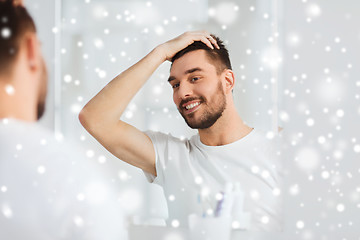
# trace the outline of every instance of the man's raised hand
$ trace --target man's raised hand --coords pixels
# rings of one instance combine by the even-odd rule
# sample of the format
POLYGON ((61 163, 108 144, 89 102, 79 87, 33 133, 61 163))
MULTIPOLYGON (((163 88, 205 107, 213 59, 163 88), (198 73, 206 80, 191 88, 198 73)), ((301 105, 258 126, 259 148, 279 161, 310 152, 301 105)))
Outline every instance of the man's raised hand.
POLYGON ((190 45, 196 41, 200 41, 207 45, 209 48, 214 49, 214 46, 219 49, 219 47, 215 39, 211 36, 209 32, 205 31, 194 31, 190 32, 186 32, 177 37, 166 42, 158 46, 157 48, 161 50, 164 56, 164 60, 168 60, 170 61, 175 55, 178 52, 190 45))

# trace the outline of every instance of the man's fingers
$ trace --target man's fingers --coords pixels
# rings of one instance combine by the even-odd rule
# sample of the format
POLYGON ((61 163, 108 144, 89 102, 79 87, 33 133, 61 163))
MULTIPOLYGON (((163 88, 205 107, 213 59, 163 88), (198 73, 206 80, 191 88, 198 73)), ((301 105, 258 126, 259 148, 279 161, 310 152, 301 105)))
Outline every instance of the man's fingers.
POLYGON ((214 49, 214 48, 211 42, 206 36, 202 36, 201 39, 202 42, 206 44, 209 48, 214 49))
POLYGON ((210 35, 210 38, 209 38, 212 44, 218 49, 220 49, 219 45, 218 45, 216 40, 210 35))
POLYGON ((219 49, 220 49, 220 48, 217 43, 217 42, 211 35, 208 31, 204 30, 205 31, 201 31, 200 33, 205 36, 206 36, 207 40, 208 38, 211 43, 213 47, 214 46, 219 49))
POLYGON ((201 41, 211 49, 216 49, 214 48, 220 49, 220 48, 216 40, 211 36, 209 32, 205 31, 192 31, 190 32, 186 32, 173 39, 165 43, 169 46, 168 47, 166 58, 167 60, 171 59, 176 53, 177 52, 185 48, 190 45, 195 41, 201 41))
POLYGON ((189 31, 191 32, 186 32, 182 35, 187 38, 191 38, 194 41, 200 41, 207 45, 209 48, 214 49, 215 46, 217 49, 221 49, 220 48, 216 40, 217 39, 214 39, 208 31, 189 31))
POLYGON ((211 42, 213 46, 214 46, 218 49, 220 49, 220 47, 218 45, 216 40, 210 35, 209 34, 208 38, 211 42))
POLYGON ((203 32, 198 32, 196 33, 200 35, 200 40, 208 46, 209 48, 214 49, 214 45, 217 49, 221 49, 220 48, 218 45, 216 40, 206 31, 201 31, 203 32))

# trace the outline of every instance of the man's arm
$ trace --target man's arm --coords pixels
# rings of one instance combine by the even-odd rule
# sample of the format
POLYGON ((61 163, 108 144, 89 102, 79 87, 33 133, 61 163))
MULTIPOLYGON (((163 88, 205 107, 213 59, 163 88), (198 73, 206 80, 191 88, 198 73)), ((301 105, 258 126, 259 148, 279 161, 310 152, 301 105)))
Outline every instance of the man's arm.
POLYGON ((214 46, 218 47, 216 41, 212 38, 208 32, 203 31, 201 32, 187 32, 169 41, 158 46, 142 59, 138 62, 117 76, 94 97, 86 105, 79 114, 79 119, 84 128, 104 146, 107 150, 120 159, 143 170, 156 176, 155 159, 155 151, 149 137, 138 129, 120 120, 120 118, 130 101, 145 83, 156 69, 164 62, 171 59, 176 53, 196 41, 202 41, 211 48, 214 46))

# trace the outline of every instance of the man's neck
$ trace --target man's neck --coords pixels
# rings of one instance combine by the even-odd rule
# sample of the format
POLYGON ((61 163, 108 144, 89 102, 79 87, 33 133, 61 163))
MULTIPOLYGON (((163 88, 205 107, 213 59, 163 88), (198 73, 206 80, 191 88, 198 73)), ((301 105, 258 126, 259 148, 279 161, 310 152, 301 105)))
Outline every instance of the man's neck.
POLYGON ((213 126, 207 129, 199 129, 199 133, 201 142, 206 145, 211 146, 219 146, 229 144, 238 140, 244 137, 250 133, 253 129, 245 124, 237 112, 235 108, 231 108, 226 111, 226 109, 223 114, 217 121, 213 126))
POLYGON ((36 100, 35 96, 30 93, 30 90, 27 91, 23 88, 17 88, 17 86, 5 83, 5 81, 1 81, 3 79, 0 79, 0 88, 3 92, 0 92, 0 118, 11 118, 18 119, 26 121, 33 122, 37 120, 36 111, 36 100))

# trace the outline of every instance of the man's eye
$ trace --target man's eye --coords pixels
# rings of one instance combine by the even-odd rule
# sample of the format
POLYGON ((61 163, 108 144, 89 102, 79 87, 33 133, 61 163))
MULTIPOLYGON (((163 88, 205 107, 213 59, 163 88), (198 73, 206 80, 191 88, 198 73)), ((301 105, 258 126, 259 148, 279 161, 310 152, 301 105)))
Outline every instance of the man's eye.
POLYGON ((191 81, 193 82, 199 80, 199 77, 195 77, 191 78, 191 81))
POLYGON ((176 83, 178 84, 174 84, 172 87, 172 88, 176 88, 179 87, 180 84, 176 83))

